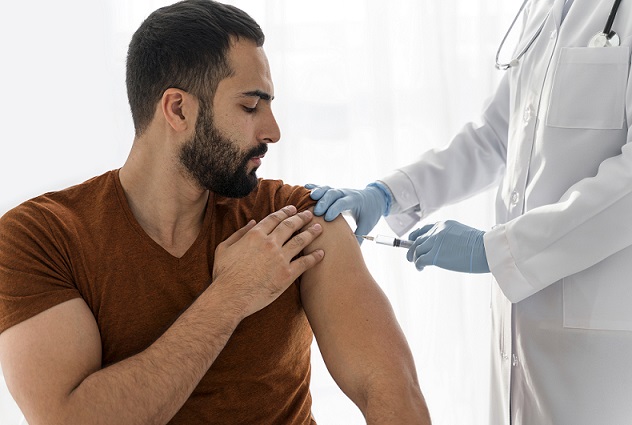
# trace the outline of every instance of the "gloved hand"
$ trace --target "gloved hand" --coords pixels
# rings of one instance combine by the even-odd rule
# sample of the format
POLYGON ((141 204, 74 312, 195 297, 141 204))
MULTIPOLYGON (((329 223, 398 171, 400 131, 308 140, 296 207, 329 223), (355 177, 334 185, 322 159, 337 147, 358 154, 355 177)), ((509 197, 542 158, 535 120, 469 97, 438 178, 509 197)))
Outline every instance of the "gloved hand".
MULTIPOLYGON (((312 190, 310 194, 311 198, 318 201, 314 209, 314 214, 318 216, 324 215, 325 221, 331 221, 344 211, 349 210, 357 225, 355 232, 355 236, 367 235, 375 226, 381 217, 388 212, 390 202, 389 197, 386 192, 375 184, 368 185, 364 190, 344 189, 336 189, 325 186, 320 186, 312 184, 307 184, 306 188, 312 190)), ((362 239, 358 238, 359 242, 362 243, 362 239)))
POLYGON ((417 269, 421 271, 425 266, 434 265, 448 270, 471 273, 485 273, 490 272, 486 256, 483 240, 485 232, 475 229, 454 221, 449 220, 425 226, 412 232, 409 236, 409 240, 415 240, 414 244, 410 247, 407 256, 408 261, 414 262, 417 269))

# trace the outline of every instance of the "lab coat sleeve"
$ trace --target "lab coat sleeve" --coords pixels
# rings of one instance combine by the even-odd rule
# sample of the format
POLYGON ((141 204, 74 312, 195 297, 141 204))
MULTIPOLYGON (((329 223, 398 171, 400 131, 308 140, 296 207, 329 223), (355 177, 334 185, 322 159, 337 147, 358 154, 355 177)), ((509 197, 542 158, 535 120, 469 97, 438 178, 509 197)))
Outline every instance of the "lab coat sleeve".
POLYGON ((632 82, 628 76, 626 99, 626 123, 627 137, 619 155, 605 159, 600 165, 595 176, 582 179, 570 187, 557 203, 537 207, 514 219, 495 227, 484 235, 484 242, 490 270, 507 298, 513 302, 518 302, 562 279, 597 265, 603 260, 632 245, 632 148, 629 123, 632 123, 632 82))
POLYGON ((462 200, 497 184, 502 176, 506 160, 508 125, 509 97, 508 78, 506 74, 496 92, 484 110, 481 124, 468 123, 446 148, 431 150, 423 154, 418 161, 397 170, 392 174, 380 180, 389 188, 393 196, 393 203, 386 221, 396 234, 401 236, 423 218, 442 207, 462 200))

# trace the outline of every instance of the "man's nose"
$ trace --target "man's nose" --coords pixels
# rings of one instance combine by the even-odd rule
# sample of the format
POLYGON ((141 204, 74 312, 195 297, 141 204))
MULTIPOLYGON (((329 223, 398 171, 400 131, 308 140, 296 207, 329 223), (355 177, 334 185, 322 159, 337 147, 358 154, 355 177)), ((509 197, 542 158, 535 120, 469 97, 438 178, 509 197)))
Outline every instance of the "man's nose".
POLYGON ((280 129, 272 111, 268 111, 266 115, 265 119, 259 133, 259 140, 263 143, 274 143, 278 142, 281 136, 280 129))

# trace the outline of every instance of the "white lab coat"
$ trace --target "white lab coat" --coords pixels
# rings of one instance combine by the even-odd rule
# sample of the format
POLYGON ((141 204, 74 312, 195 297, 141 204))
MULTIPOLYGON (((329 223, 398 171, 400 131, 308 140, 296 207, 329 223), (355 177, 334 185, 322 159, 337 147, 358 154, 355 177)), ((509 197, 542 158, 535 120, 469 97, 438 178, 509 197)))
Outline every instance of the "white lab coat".
POLYGON ((496 208, 497 225, 486 233, 484 240, 489 265, 495 281, 493 293, 492 390, 490 420, 492 424, 535 425, 632 424, 632 149, 629 126, 632 121, 632 82, 630 78, 630 47, 632 43, 632 0, 623 0, 613 27, 621 39, 621 47, 586 48, 591 37, 604 28, 614 0, 575 0, 562 23, 563 0, 535 0, 526 8, 526 18, 518 52, 546 18, 542 32, 518 66, 507 71, 498 89, 483 113, 482 125, 468 124, 445 149, 427 152, 420 160, 381 180, 391 189, 395 200, 387 222, 400 235, 436 209, 498 185, 496 208))

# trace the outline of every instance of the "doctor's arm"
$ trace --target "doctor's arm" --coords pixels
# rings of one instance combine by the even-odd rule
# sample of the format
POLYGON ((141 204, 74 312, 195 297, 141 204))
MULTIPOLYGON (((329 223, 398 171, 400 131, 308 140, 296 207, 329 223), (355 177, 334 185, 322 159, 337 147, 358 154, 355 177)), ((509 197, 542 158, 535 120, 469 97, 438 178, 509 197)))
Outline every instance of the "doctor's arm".
POLYGON ((335 381, 346 395, 360 408, 368 424, 430 424, 430 417, 418 383, 414 362, 406 340, 398 324, 388 300, 366 268, 356 239, 344 219, 340 218, 328 223, 321 218, 314 218, 323 225, 323 235, 311 243, 304 252, 310 252, 315 249, 325 249, 326 255, 322 262, 302 275, 300 287, 302 302, 327 367, 335 381))
MULTIPOLYGON (((628 216, 632 210, 632 145, 629 141, 623 146, 621 154, 603 161, 596 175, 582 180, 570 187, 558 202, 536 208, 515 219, 497 226, 485 234, 484 240, 488 263, 491 271, 507 298, 514 302, 518 302, 562 279, 587 269, 625 249, 632 247, 632 227, 628 216)), ((618 261, 629 262, 621 257, 618 261)))
POLYGON ((510 94, 509 75, 505 74, 495 92, 483 109, 479 122, 468 122, 455 137, 445 146, 424 152, 418 160, 398 169, 380 180, 389 188, 393 195, 392 209, 386 219, 387 224, 399 235, 403 235, 421 220, 445 206, 453 204, 480 193, 487 189, 498 185, 504 172, 507 158, 508 128, 510 94))
POLYGON ((506 164, 509 104, 510 95, 508 74, 505 74, 496 91, 486 104, 479 123, 467 123, 447 146, 424 152, 418 160, 398 169, 362 190, 346 189, 333 189, 327 186, 307 185, 312 191, 312 198, 318 201, 313 213, 330 221, 343 211, 349 210, 357 224, 356 235, 368 234, 382 216, 386 215, 386 221, 396 234, 401 236, 421 220, 442 207, 462 200, 479 193, 495 185, 500 181, 506 164))
MULTIPOLYGON (((573 138, 576 148, 562 166, 566 175, 572 175, 575 182, 563 192, 557 202, 536 208, 506 223, 497 226, 485 234, 484 240, 489 266, 493 275, 506 296, 513 302, 518 302, 560 280, 584 271, 599 264, 601 279, 620 282, 627 287, 629 257, 632 246, 632 225, 629 217, 632 210, 632 73, 628 66, 627 78, 606 80, 610 84, 619 84, 621 90, 625 90, 624 100, 620 106, 624 114, 621 128, 611 129, 590 128, 590 124, 585 124, 581 130, 565 129, 573 138), (603 277, 606 268, 610 274, 607 278, 603 277)), ((580 91, 570 93, 574 96, 592 96, 611 92, 604 90, 585 95, 580 91)), ((599 109, 592 112, 597 115, 610 113, 599 109)), ((569 141, 555 140, 562 146, 569 141)))

